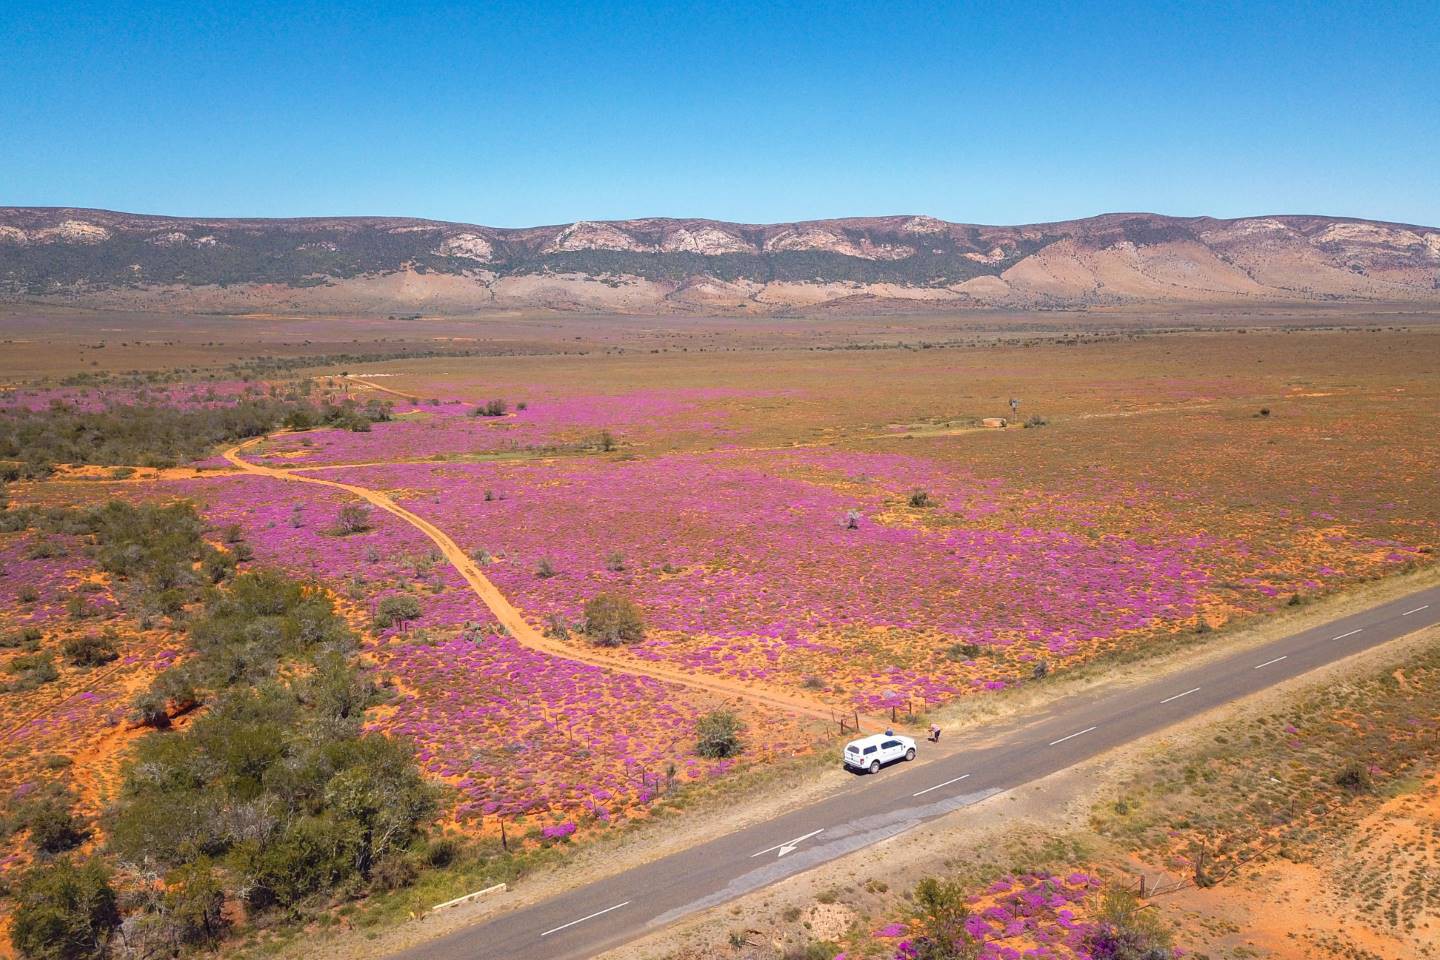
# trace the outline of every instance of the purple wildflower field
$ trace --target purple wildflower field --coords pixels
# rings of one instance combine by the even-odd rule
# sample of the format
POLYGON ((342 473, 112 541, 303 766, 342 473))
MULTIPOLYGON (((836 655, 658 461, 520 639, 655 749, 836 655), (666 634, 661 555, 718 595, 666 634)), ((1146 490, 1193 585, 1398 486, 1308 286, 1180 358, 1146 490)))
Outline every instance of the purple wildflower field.
POLYGON ((372 530, 340 537, 333 532, 338 509, 352 499, 341 490, 288 484, 264 477, 230 476, 165 483, 167 491, 194 499, 212 524, 239 524, 259 563, 281 567, 332 586, 364 620, 382 598, 404 591, 420 600, 421 616, 369 637, 362 652, 381 678, 394 684, 395 700, 376 714, 371 726, 412 740, 424 769, 456 790, 455 816, 461 820, 546 811, 608 819, 623 809, 642 807, 654 799, 672 766, 676 782, 697 781, 724 773, 732 763, 701 760, 693 752, 693 729, 704 705, 676 686, 530 651, 500 630, 488 610, 422 533, 384 511, 371 510, 372 530))
POLYGON ((1288 592, 1321 588, 1376 565, 1398 567, 1415 555, 1392 541, 1330 534, 1322 541, 1301 527, 1292 537, 1258 541, 1195 530, 1182 511, 1199 509, 1142 482, 1119 486, 1102 477, 1074 485, 1062 498, 910 455, 799 449, 668 455, 643 460, 575 458, 554 461, 376 465, 337 471, 326 475, 383 490, 445 529, 468 551, 490 557, 487 575, 533 619, 577 621, 585 599, 607 589, 628 593, 644 608, 651 635, 626 655, 746 681, 771 681, 792 687, 818 675, 858 708, 872 709, 914 701, 937 705, 976 688, 993 690, 1029 676, 1037 664, 1081 660, 1133 638, 1272 607, 1288 592), (914 509, 906 498, 916 488, 928 492, 932 505, 914 509), (1291 554, 1298 543, 1307 545, 1309 566, 1298 569, 1291 554), (548 579, 536 573, 543 560, 557 573, 548 579))
POLYGON ((604 589, 622 589, 641 603, 654 634, 631 654, 741 679, 794 683, 810 672, 844 679, 857 706, 881 706, 893 695, 941 703, 975 686, 1004 684, 1007 671, 996 662, 938 657, 935 650, 959 643, 1007 650, 1016 662, 1069 655, 1113 634, 1192 615, 1204 575, 1189 559, 1195 542, 1154 543, 993 521, 1000 508, 993 486, 956 475, 939 477, 922 462, 891 456, 852 456, 844 462, 865 481, 831 478, 836 454, 767 453, 733 460, 688 454, 632 463, 578 460, 546 464, 416 464, 359 468, 343 473, 347 480, 390 490, 401 502, 445 528, 467 549, 493 555, 486 574, 532 616, 578 619, 584 599, 604 589), (937 528, 888 518, 899 494, 924 479, 964 524, 937 528), (535 575, 541 559, 548 559, 559 575, 547 579, 535 575), (854 530, 840 522, 854 509, 863 516, 854 530))
MULTIPOLYGON (((1103 929, 1099 923, 1083 918, 1085 901, 1100 892, 1101 880, 1080 871, 1064 876, 1033 874, 1004 877, 992 883, 986 890, 969 898, 971 915, 964 925, 964 931, 979 945, 978 960, 1097 960, 1089 941, 1103 929)), ((900 939, 893 949, 894 960, 914 960, 923 955, 920 942, 910 937, 910 925, 894 922, 874 932, 875 939, 900 939)))

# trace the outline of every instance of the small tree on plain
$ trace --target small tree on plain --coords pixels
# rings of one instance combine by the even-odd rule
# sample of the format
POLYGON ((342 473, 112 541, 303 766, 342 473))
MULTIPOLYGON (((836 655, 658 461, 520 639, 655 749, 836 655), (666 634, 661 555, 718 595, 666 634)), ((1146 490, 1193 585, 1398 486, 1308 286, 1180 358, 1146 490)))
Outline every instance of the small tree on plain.
POLYGON ((369 531, 373 526, 369 510, 364 505, 356 503, 350 503, 341 507, 337 515, 336 532, 341 535, 349 535, 369 531))
POLYGON ((420 604, 414 597, 402 594, 385 598, 379 603, 374 620, 375 629, 383 630, 400 623, 419 617, 421 612, 420 604))
POLYGON ((646 631, 642 612, 632 599, 615 594, 601 593, 587 601, 584 608, 585 619, 584 632, 591 641, 601 646, 613 647, 642 640, 646 631))
POLYGON ((697 724, 697 752, 700 756, 712 759, 724 759, 738 754, 742 748, 741 735, 744 729, 744 724, 731 710, 719 709, 704 715, 697 724))

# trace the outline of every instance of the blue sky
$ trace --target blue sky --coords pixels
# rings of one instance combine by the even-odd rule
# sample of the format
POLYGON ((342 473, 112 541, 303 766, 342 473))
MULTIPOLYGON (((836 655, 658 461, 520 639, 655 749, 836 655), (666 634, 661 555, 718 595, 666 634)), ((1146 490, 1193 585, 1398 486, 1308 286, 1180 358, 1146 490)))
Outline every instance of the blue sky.
POLYGON ((409 215, 513 226, 646 216, 702 216, 752 222, 923 212, 959 222, 1023 223, 1129 209, 1181 214, 1325 213, 1440 225, 1440 4, 957 3, 576 4, 266 3, 10 0, 0 6, 0 204, 95 206, 140 212, 220 216, 409 215))

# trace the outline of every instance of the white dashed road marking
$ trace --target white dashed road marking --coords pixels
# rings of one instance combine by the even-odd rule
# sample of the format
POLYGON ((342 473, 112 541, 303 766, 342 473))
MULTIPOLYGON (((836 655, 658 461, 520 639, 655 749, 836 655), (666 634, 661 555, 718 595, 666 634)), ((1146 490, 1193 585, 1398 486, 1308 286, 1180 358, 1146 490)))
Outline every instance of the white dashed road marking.
POLYGON ((1332 640, 1336 640, 1343 639, 1361 632, 1362 628, 1358 628, 1332 638, 1332 640))
POLYGON ((1257 665, 1253 669, 1259 669, 1281 661, 1287 659, 1288 655, 1283 655, 1270 660, 1269 660, 1257 665))
POLYGON ((1404 612, 1400 616, 1408 616, 1421 611, 1428 609, 1429 605, 1426 604, 1404 612))
POLYGON ((1068 735, 1050 743, 1049 745, 1053 746, 1097 729, 1094 725, 1083 730, 1068 735))
POLYGON ((966 774, 921 790, 913 794, 912 797, 918 797, 927 793, 958 782, 968 778, 971 774, 966 774))
POLYGON ((1163 705, 1189 695, 1201 689, 1200 687, 1196 687, 1179 694, 1169 697, 1159 702, 1163 705))
POLYGON ((627 901, 604 909, 570 922, 546 931, 540 934, 542 938, 552 934, 621 908, 632 902, 627 901))

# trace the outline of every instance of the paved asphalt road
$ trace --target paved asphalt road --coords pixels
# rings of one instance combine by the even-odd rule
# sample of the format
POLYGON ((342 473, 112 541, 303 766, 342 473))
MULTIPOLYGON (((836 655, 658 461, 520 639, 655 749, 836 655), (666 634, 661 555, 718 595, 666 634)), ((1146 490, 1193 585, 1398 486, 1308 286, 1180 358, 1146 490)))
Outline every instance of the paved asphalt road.
POLYGON ((625 943, 692 912, 718 904, 899 833, 1000 792, 1018 787, 1201 713, 1415 630, 1440 622, 1440 588, 1432 588, 1179 674, 1106 696, 1077 696, 1061 701, 1042 714, 978 732, 973 744, 942 744, 946 755, 926 764, 893 764, 874 776, 857 776, 836 794, 804 808, 459 931, 396 955, 391 960, 561 960, 589 957, 625 943))

